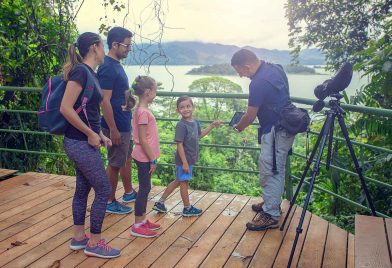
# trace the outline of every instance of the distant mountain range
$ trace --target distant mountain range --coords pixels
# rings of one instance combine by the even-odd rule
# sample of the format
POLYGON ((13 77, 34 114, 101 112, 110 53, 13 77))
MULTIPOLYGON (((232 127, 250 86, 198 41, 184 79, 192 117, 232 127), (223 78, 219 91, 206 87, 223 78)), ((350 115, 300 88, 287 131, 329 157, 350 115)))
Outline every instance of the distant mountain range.
MULTIPOLYGON (((143 63, 148 64, 152 61, 151 65, 160 65, 164 64, 173 65, 208 65, 225 63, 229 63, 233 54, 241 48, 239 46, 196 42, 185 42, 178 41, 174 42, 161 43, 162 52, 160 51, 158 45, 138 45, 134 47, 132 52, 125 61, 126 64, 139 65, 143 63), (166 55, 166 58, 162 55, 166 55)), ((247 46, 246 48, 252 50, 261 59, 271 62, 289 65, 291 61, 290 50, 272 50, 247 46)), ((305 49, 300 54, 299 60, 301 65, 322 65, 325 63, 325 59, 322 53, 316 49, 305 49)))

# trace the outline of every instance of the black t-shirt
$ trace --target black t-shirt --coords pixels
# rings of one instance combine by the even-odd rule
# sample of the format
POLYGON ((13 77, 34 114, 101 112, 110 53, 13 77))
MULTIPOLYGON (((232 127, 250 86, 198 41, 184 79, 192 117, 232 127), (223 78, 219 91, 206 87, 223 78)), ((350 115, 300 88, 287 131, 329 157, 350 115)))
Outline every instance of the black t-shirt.
MULTIPOLYGON (((78 114, 82 121, 88 126, 90 122, 91 129, 98 134, 100 131, 100 104, 103 97, 103 93, 101 89, 97 80, 92 97, 88 102, 86 106, 88 121, 85 116, 83 110, 78 114)), ((75 111, 81 106, 81 96, 82 96, 86 86, 87 78, 88 73, 86 69, 79 65, 78 65, 73 68, 69 74, 68 81, 74 81, 81 85, 83 89, 78 98, 74 106, 75 111)), ((79 140, 88 140, 87 136, 72 125, 70 123, 65 133, 65 137, 72 139, 79 140)), ((91 74, 96 78, 96 73, 87 65, 85 64, 83 65, 87 66, 91 74)))

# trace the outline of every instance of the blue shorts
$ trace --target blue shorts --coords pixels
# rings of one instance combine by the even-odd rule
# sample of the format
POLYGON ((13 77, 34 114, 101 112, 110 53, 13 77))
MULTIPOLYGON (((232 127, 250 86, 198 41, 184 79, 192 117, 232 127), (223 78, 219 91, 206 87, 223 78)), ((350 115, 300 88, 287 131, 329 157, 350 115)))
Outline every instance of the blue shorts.
POLYGON ((189 165, 189 173, 185 173, 183 170, 182 165, 176 165, 176 177, 178 181, 189 181, 192 177, 192 175, 193 165, 189 165))

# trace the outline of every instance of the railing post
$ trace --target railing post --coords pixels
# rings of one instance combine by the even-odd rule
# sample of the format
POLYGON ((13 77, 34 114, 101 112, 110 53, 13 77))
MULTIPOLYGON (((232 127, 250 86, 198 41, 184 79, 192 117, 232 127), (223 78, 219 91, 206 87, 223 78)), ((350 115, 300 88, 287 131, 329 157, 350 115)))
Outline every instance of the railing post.
MULTIPOLYGON (((21 129, 23 130, 25 129, 23 124, 19 113, 17 113, 17 118, 19 122, 21 129)), ((25 149, 28 150, 29 150, 28 147, 25 135, 23 132, 22 134, 24 142, 25 149)))

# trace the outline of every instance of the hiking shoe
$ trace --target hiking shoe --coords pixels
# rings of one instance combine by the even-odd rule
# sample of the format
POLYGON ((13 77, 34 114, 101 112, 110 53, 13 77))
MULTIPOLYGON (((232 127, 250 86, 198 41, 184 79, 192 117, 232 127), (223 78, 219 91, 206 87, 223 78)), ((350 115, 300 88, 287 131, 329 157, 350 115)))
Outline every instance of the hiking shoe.
POLYGON ((117 249, 114 249, 108 245, 106 243, 104 239, 101 239, 97 244, 95 247, 90 246, 89 242, 84 250, 84 253, 88 256, 90 256, 108 259, 118 257, 121 255, 121 251, 117 249))
POLYGON ((262 208, 264 204, 264 201, 261 201, 263 202, 252 204, 252 205, 251 207, 254 212, 259 212, 263 211, 263 208, 262 208))
POLYGON ((182 216, 188 217, 189 216, 198 216, 202 213, 202 209, 199 209, 191 205, 189 208, 184 208, 182 214, 182 216))
POLYGON ((127 194, 129 193, 124 193, 123 197, 122 198, 122 202, 128 203, 133 202, 136 200, 137 196, 137 192, 135 191, 131 192, 133 193, 127 194))
POLYGON ((158 235, 157 234, 155 231, 154 231, 146 227, 146 224, 142 224, 141 226, 137 227, 134 225, 132 225, 131 229, 130 234, 136 237, 148 238, 152 238, 158 235))
POLYGON ((164 203, 156 202, 155 201, 154 207, 152 209, 158 212, 166 213, 167 211, 166 207, 165 207, 164 203))
POLYGON ((107 204, 106 207, 106 212, 116 214, 127 214, 132 212, 134 210, 130 207, 128 207, 119 203, 117 200, 113 200, 112 202, 107 204))
POLYGON ((162 227, 158 224, 153 222, 151 222, 148 220, 147 219, 146 223, 145 223, 142 225, 149 229, 154 231, 159 229, 162 227))
POLYGON ((78 250, 86 248, 87 244, 89 240, 89 236, 86 234, 85 234, 83 239, 79 241, 73 238, 71 241, 70 248, 73 250, 78 250))
POLYGON ((250 222, 249 221, 246 225, 248 230, 259 231, 269 229, 271 229, 279 227, 278 220, 273 219, 271 215, 262 211, 263 212, 259 212, 256 216, 255 219, 250 222))
MULTIPOLYGON (((264 201, 263 201, 259 203, 252 204, 252 206, 251 206, 253 211, 256 212, 262 212, 263 210, 264 201)), ((279 207, 279 211, 281 215, 282 214, 282 210, 280 205, 279 207)))

